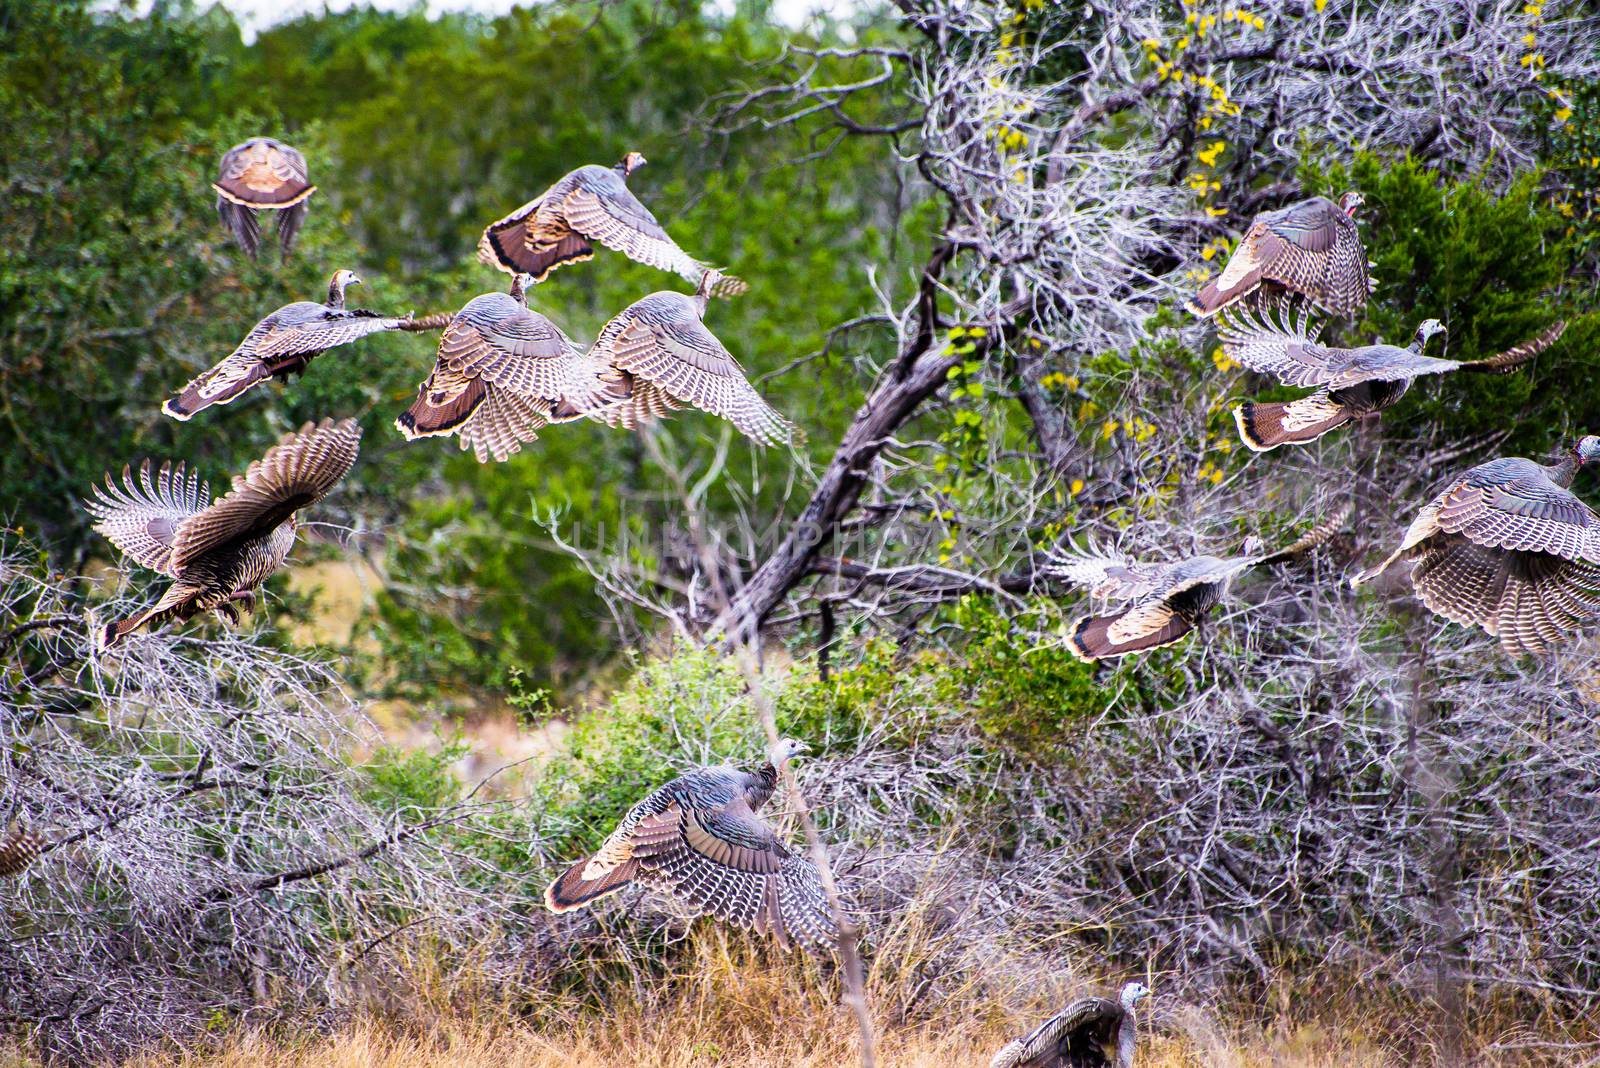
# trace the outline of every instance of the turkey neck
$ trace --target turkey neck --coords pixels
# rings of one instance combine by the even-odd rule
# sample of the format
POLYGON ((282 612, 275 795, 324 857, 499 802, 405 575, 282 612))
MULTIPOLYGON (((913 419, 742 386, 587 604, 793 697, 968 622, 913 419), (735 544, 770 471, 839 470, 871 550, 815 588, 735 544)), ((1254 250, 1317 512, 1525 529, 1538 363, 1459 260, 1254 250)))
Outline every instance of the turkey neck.
POLYGON ((747 787, 747 798, 752 810, 757 810, 769 800, 774 794, 778 777, 778 770, 772 762, 768 761, 753 774, 750 783, 747 787))
POLYGON ((1136 1026, 1134 1011, 1130 1008, 1125 1010, 1117 1032, 1118 1062, 1119 1068, 1132 1068, 1137 1041, 1136 1026))
POLYGON ((1569 489, 1573 484, 1577 474, 1583 464, 1574 451, 1567 451, 1558 463, 1544 468, 1551 482, 1565 489, 1569 489))
POLYGON ((329 283, 326 305, 331 309, 342 310, 345 304, 344 285, 336 279, 329 283))

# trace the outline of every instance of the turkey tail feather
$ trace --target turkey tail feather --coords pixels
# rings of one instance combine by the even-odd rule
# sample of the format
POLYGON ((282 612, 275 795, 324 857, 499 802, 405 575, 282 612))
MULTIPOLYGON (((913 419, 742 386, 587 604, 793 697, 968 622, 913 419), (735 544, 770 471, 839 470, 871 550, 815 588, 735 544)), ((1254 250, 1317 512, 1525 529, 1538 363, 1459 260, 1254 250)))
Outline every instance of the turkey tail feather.
POLYGON ((1349 411, 1320 397, 1314 396, 1284 403, 1268 403, 1246 402, 1235 407, 1233 411, 1241 439, 1247 447, 1256 452, 1266 452, 1285 444, 1307 444, 1348 423, 1353 418, 1349 411))
POLYGON ((1111 635, 1111 628, 1124 618, 1126 612, 1112 615, 1084 617, 1070 624, 1071 634, 1067 643, 1071 652, 1080 660, 1091 663, 1172 645, 1181 639, 1193 629, 1193 623, 1176 612, 1161 626, 1120 643, 1111 635))
POLYGON ((545 897, 547 906, 552 912, 561 913, 574 910, 624 888, 636 877, 638 865, 637 861, 629 860, 596 879, 584 879, 583 872, 590 861, 586 859, 573 865, 547 888, 545 897))
POLYGON ((102 643, 104 648, 108 649, 119 643, 126 637, 147 623, 158 622, 158 618, 163 612, 158 604, 114 623, 109 624, 102 630, 102 643))
POLYGON ((589 260, 593 257, 593 246, 578 234, 569 232, 552 244, 529 247, 527 229, 530 216, 514 225, 498 230, 491 226, 483 233, 479 248, 479 260, 508 272, 529 274, 536 282, 543 282, 557 268, 567 263, 589 260))
POLYGON ((425 383, 413 405, 397 417, 396 426, 407 439, 447 434, 466 423, 485 399, 486 387, 480 379, 471 379, 467 388, 458 395, 436 405, 429 400, 429 383, 425 383))
POLYGON ((1260 271, 1252 271, 1236 284, 1225 290, 1219 286, 1220 279, 1207 282, 1185 306, 1191 313, 1202 318, 1208 318, 1242 299, 1257 289, 1262 281, 1260 271))

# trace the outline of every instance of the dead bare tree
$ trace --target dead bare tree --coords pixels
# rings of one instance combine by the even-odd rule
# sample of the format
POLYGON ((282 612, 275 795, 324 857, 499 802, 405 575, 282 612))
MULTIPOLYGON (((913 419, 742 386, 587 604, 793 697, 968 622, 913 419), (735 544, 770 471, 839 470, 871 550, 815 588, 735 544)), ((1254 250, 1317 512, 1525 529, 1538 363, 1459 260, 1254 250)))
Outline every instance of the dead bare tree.
MULTIPOLYGON (((439 853, 438 833, 472 820, 484 810, 473 798, 422 809, 374 797, 366 774, 350 757, 380 742, 328 664, 273 647, 248 634, 204 635, 173 629, 141 637, 111 657, 94 648, 95 619, 128 606, 114 600, 91 609, 63 578, 43 574, 25 548, 3 543, 0 551, 0 826, 17 820, 44 840, 43 854, 18 876, 0 884, 0 1032, 29 1033, 38 1051, 75 1063, 114 1057, 148 1042, 191 1035, 222 1012, 243 1014, 338 1004, 354 976, 383 974, 384 956, 367 952, 421 917, 440 939, 471 938, 464 926, 488 901, 467 886, 471 860, 439 853)), ((516 897, 496 894, 497 908, 516 897)))

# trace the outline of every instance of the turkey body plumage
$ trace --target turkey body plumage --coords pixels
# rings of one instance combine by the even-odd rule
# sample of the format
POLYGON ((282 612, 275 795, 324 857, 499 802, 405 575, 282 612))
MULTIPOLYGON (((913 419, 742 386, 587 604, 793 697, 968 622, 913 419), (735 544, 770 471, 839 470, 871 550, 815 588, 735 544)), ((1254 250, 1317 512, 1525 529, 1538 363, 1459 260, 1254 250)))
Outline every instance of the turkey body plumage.
POLYGON ((630 428, 683 407, 694 407, 726 419, 750 440, 762 445, 804 441, 801 430, 773 409, 749 383, 738 361, 703 322, 709 299, 721 276, 710 270, 703 275, 694 296, 668 291, 653 293, 632 304, 603 327, 590 353, 592 359, 627 376, 626 395, 598 415, 605 422, 630 428))
POLYGON ((434 366, 420 387, 416 401, 396 419, 396 426, 408 439, 456 435, 462 449, 471 449, 480 462, 503 461, 537 438, 536 430, 548 424, 593 416, 626 398, 630 387, 627 376, 604 365, 578 347, 553 321, 526 307, 525 276, 515 275, 509 292, 476 296, 451 318, 442 335, 434 366))
POLYGON ((278 236, 282 255, 286 257, 304 220, 308 201, 317 189, 309 181, 305 158, 299 151, 273 138, 257 137, 234 146, 223 155, 214 189, 217 194, 216 207, 220 220, 243 250, 254 259, 258 255, 260 235, 259 210, 271 210, 279 213, 278 236))
POLYGON ((1368 583, 1405 557, 1415 560, 1410 577, 1414 592, 1430 611, 1460 624, 1477 627, 1498 638, 1508 656, 1541 655, 1582 628, 1600 620, 1600 516, 1570 491, 1577 474, 1585 466, 1600 462, 1600 437, 1584 437, 1558 462, 1549 466, 1521 457, 1498 458, 1467 470, 1417 513, 1398 548, 1376 567, 1352 578, 1352 586, 1368 583))
POLYGON ((1139 983, 1128 983, 1118 999, 1090 997, 1074 1002, 1026 1035, 1007 1044, 991 1059, 990 1068, 1131 1068, 1137 1043, 1137 1003, 1150 995, 1149 989, 1139 983))
POLYGON ((111 478, 84 506, 96 519, 95 528, 137 563, 171 577, 173 581, 154 605, 106 627, 102 639, 108 648, 141 627, 188 619, 212 610, 235 623, 239 605, 253 606, 256 589, 285 562, 295 540, 297 511, 323 498, 355 463, 361 432, 354 420, 326 421, 286 435, 234 481, 230 492, 212 502, 207 487, 183 465, 164 464, 153 476, 149 460, 140 465, 138 482, 126 467, 120 488, 111 478))
MULTIPOLYGON (((697 283, 709 267, 685 253, 626 185, 627 176, 646 162, 641 154, 631 152, 612 168, 588 164, 568 173, 540 195, 484 229, 478 248, 479 261, 511 273, 527 274, 537 284, 563 265, 591 259, 596 242, 641 263, 675 273, 697 283)), ((720 276, 717 296, 732 296, 747 290, 744 282, 731 276, 720 276)))
POLYGON ((1256 217, 1218 277, 1204 285, 1187 307, 1193 313, 1207 318, 1256 294, 1264 286, 1298 294, 1333 314, 1352 317, 1366 305, 1370 290, 1367 259, 1353 214, 1362 201, 1359 193, 1347 192, 1336 202, 1317 196, 1256 217))
MULTIPOLYGON (((741 928, 772 937, 785 948, 794 942, 817 952, 835 947, 839 932, 817 871, 810 861, 786 847, 758 813, 774 792, 778 777, 777 763, 772 760, 753 772, 730 767, 700 768, 660 787, 632 808, 596 854, 573 865, 546 890, 547 907, 558 913, 580 908, 636 882, 668 892, 701 911, 741 928)), ((793 749, 775 754, 780 762, 793 749)))
POLYGON ((1067 646, 1079 659, 1092 663, 1173 645, 1192 632, 1227 593, 1235 578, 1254 567, 1281 562, 1310 551, 1330 539, 1352 511, 1347 504, 1292 544, 1271 554, 1262 552, 1260 538, 1247 538, 1240 556, 1225 557, 1202 555, 1167 563, 1136 562, 1123 557, 1057 553, 1047 567, 1047 574, 1088 588, 1092 597, 1128 602, 1120 611, 1082 616, 1068 624, 1067 646))
POLYGON ((1251 370, 1271 375, 1287 385, 1317 388, 1313 394, 1292 401, 1268 403, 1246 401, 1232 410, 1242 440, 1252 451, 1268 451, 1283 445, 1305 445, 1358 419, 1376 415, 1402 400, 1416 378, 1460 371, 1499 374, 1514 372, 1560 339, 1566 324, 1559 321, 1537 336, 1490 357, 1469 361, 1455 361, 1425 355, 1428 340, 1445 329, 1437 319, 1423 320, 1406 347, 1378 343, 1346 349, 1319 343, 1320 330, 1305 313, 1293 324, 1241 312, 1224 314, 1218 321, 1218 336, 1227 355, 1251 370))
POLYGON ((330 349, 379 332, 412 328, 415 324, 409 319, 382 316, 370 311, 345 308, 345 289, 362 281, 352 271, 340 270, 333 275, 325 302, 297 301, 281 307, 256 323, 234 351, 187 384, 163 405, 164 414, 184 422, 210 406, 229 404, 270 378, 286 382, 291 375, 304 372, 313 359, 330 349))

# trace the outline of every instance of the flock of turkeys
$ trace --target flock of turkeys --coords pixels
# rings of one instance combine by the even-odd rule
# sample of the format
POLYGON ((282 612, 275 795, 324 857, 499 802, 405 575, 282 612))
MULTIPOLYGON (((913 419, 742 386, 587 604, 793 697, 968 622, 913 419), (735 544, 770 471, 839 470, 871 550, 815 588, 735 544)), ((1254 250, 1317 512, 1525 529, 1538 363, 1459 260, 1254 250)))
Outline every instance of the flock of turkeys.
MULTIPOLYGON (((766 404, 703 321, 711 298, 738 295, 746 286, 684 253, 625 184, 644 157, 631 152, 613 168, 582 166, 483 231, 478 258, 512 275, 509 292, 480 294, 452 315, 392 316, 346 307, 346 290, 362 280, 346 269, 333 274, 325 301, 288 303, 254 325, 234 351, 167 400, 162 410, 180 420, 234 400, 266 380, 304 371, 317 355, 376 332, 443 329, 436 362, 396 425, 407 438, 453 435, 482 462, 504 460, 549 424, 585 419, 627 427, 690 406, 721 416, 761 445, 800 440, 797 428, 766 404), (614 316, 587 351, 526 302, 526 290, 565 264, 591 259, 595 242, 695 283, 695 291, 651 293, 614 316)), ((1353 318, 1369 299, 1368 263, 1353 217, 1361 196, 1347 192, 1337 203, 1318 196, 1257 218, 1224 269, 1188 306, 1216 323, 1223 349, 1242 366, 1314 392, 1288 403, 1244 403, 1234 409, 1240 436, 1253 451, 1307 443, 1394 405, 1417 377, 1456 371, 1510 373, 1556 342, 1563 324, 1494 357, 1461 363, 1425 355, 1428 339, 1445 328, 1435 319, 1422 322, 1408 346, 1326 347, 1309 308, 1353 318)), ((1600 615, 1600 517, 1569 491, 1579 469, 1600 459, 1600 438, 1585 437, 1554 465, 1504 457, 1468 469, 1420 510, 1394 554, 1352 584, 1372 580, 1402 557, 1414 557, 1411 580, 1422 602, 1441 616, 1488 631, 1510 654, 1537 654, 1600 615)), ((97 529, 134 561, 172 579, 156 603, 103 629, 106 647, 142 627, 213 611, 234 621, 293 547, 297 512, 327 495, 355 464, 362 432, 354 420, 329 419, 284 436, 216 498, 185 464, 127 468, 86 502, 97 529)), ((547 906, 558 913, 579 908, 635 882, 667 890, 696 908, 789 945, 827 952, 839 942, 835 913, 812 862, 788 849, 759 811, 774 793, 783 765, 805 748, 786 738, 758 770, 699 768, 654 791, 631 810, 597 853, 576 863, 546 890, 547 906)), ((1348 515, 1346 507, 1291 544, 1269 554, 1253 536, 1235 557, 1200 556, 1160 565, 1100 555, 1058 554, 1049 572, 1125 607, 1072 623, 1068 642, 1086 661, 1113 658, 1172 644, 1193 630, 1243 572, 1296 557, 1326 542, 1348 515)), ((255 138, 226 152, 216 184, 218 215, 248 255, 258 254, 260 210, 278 211, 280 249, 287 255, 314 193, 302 154, 271 138, 255 138)), ((991 1068, 1132 1064, 1136 1006, 1150 991, 1131 982, 1117 999, 1085 998, 998 1052, 991 1068)), ((47 846, 37 835, 16 828, 0 844, 0 876, 16 874, 47 846)))

